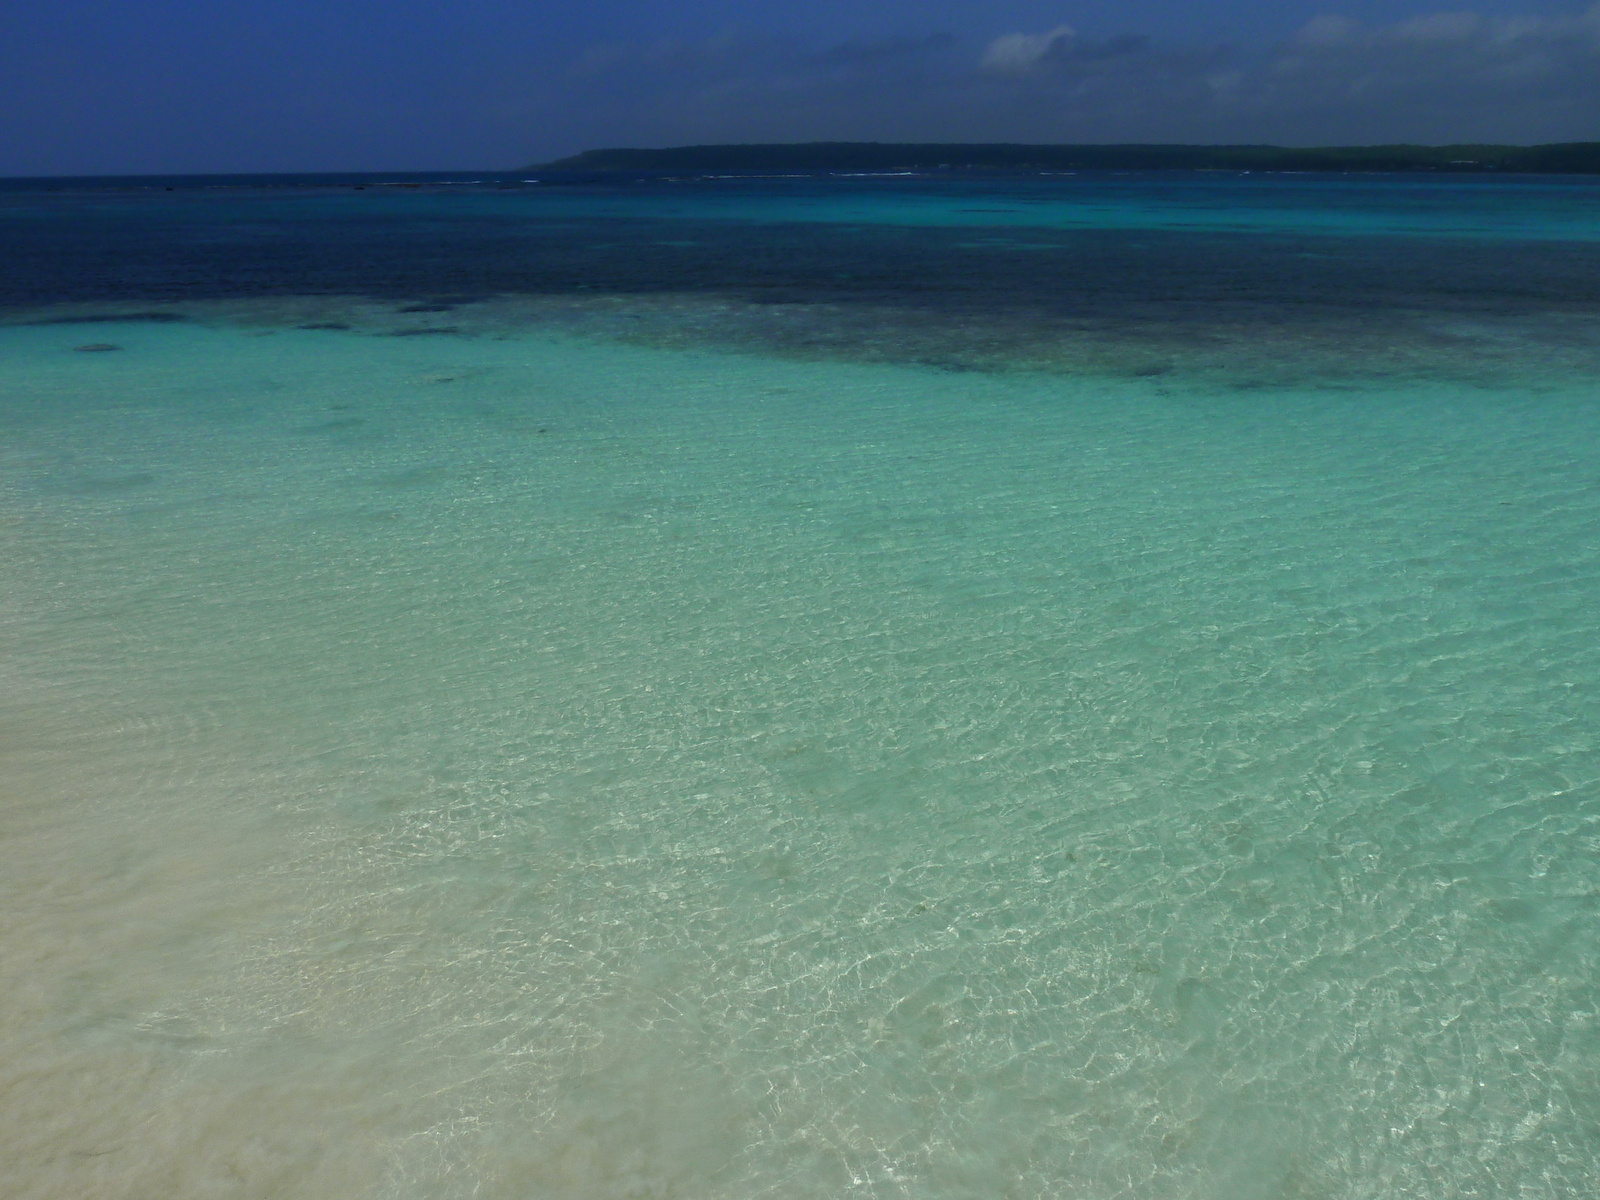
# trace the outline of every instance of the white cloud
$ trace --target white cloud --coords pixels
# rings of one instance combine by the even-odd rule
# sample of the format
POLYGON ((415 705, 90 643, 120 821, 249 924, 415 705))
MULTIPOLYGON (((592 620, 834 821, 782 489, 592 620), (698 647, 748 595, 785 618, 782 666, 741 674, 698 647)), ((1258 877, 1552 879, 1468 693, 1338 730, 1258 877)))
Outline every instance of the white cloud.
POLYGON ((1023 74, 1035 68, 1044 59, 1063 44, 1072 42, 1076 35, 1074 28, 1063 24, 1043 34, 1012 33, 996 38, 988 46, 980 62, 981 69, 999 74, 1023 74))
POLYGON ((1311 20, 1295 34, 1292 40, 1294 44, 1310 47, 1326 47, 1343 45, 1353 41, 1360 31, 1359 23, 1344 17, 1333 15, 1322 15, 1311 20))
POLYGON ((1469 39, 1483 27, 1484 21, 1476 14, 1467 12, 1434 13, 1397 24, 1393 30, 1393 37, 1398 40, 1431 43, 1462 42, 1469 39))

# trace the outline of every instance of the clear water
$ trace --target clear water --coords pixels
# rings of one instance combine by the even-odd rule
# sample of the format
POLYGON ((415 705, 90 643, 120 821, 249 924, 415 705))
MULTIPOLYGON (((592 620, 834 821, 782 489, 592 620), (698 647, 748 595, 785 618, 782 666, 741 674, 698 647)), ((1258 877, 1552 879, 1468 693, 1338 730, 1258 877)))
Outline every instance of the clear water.
MULTIPOLYGON (((1162 233, 1149 211, 1211 205, 1213 225, 1307 202, 1262 182, 1153 182, 1087 242, 1063 233, 1053 270, 891 220, 845 244, 790 212, 796 188, 842 208, 909 203, 860 182, 775 184, 765 224, 755 186, 674 217, 681 191, 528 193, 13 195, 3 229, 17 250, 0 348, 0 1192, 15 1197, 1010 1198, 1574 1197, 1600 1186, 1600 428, 1593 249, 1552 234, 1528 184, 1505 183, 1494 217, 1515 236, 1343 232, 1162 233), (562 252, 574 219, 610 249, 562 252)), ((1417 208, 1461 221, 1490 184, 1405 181, 1417 208)), ((995 208, 1017 191, 1080 184, 989 181, 995 208)), ((1561 213, 1600 192, 1557 184, 1561 213)), ((995 240, 1036 236, 996 214, 995 240)))

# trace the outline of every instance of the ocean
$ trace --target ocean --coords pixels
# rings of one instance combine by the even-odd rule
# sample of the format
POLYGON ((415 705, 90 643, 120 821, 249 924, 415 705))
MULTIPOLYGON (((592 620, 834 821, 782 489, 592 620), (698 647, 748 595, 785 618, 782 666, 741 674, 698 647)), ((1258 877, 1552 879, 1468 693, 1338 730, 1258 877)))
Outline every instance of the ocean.
POLYGON ((1323 1200, 1592 1195, 1600 1185, 1600 182, 1576 177, 1175 174, 590 177, 521 175, 0 181, 0 1171, 7 1198, 503 1200, 1323 1200))

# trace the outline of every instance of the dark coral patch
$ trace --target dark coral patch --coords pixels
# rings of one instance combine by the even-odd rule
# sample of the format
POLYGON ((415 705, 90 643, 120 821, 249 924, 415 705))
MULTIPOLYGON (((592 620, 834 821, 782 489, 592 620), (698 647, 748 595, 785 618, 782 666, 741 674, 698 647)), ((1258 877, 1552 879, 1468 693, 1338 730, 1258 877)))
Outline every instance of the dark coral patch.
POLYGON ((182 321, 186 319, 182 314, 156 311, 125 313, 109 313, 63 316, 46 318, 26 323, 34 325, 65 325, 103 323, 170 323, 182 321))

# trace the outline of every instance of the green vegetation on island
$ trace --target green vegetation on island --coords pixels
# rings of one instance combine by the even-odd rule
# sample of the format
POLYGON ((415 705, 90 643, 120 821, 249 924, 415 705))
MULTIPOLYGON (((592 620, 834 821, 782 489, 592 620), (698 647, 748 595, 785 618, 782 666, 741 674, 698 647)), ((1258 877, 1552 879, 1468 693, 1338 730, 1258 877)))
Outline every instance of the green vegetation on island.
POLYGON ((660 149, 597 149, 539 166, 543 169, 586 171, 833 171, 966 170, 1044 171, 1059 170, 1162 170, 1362 171, 1379 172, 1422 171, 1548 173, 1600 173, 1600 141, 1524 146, 1496 145, 1406 145, 1300 148, 1259 145, 1069 145, 818 142, 814 143, 686 146, 660 149))

